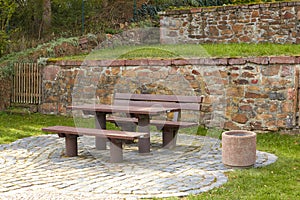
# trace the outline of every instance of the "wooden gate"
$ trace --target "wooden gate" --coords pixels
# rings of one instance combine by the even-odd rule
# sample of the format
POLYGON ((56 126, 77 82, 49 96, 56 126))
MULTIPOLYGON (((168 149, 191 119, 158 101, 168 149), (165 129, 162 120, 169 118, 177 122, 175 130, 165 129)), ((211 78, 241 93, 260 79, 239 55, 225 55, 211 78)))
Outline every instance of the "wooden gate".
POLYGON ((42 86, 41 81, 42 81, 41 77, 41 73, 39 67, 37 63, 15 63, 14 66, 13 88, 12 95, 12 103, 25 104, 40 104, 41 102, 41 91, 42 93, 41 84, 42 86))

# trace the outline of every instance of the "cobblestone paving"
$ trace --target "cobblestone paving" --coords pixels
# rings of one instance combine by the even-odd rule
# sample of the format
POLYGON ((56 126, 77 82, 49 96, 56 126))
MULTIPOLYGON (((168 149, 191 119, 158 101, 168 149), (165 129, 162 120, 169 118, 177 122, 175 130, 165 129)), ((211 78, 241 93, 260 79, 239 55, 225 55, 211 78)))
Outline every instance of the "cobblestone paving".
MULTIPOLYGON (((94 148, 94 139, 89 137, 80 137, 79 142, 79 156, 70 158, 63 156, 64 148, 64 140, 55 135, 47 135, 25 138, 6 145, 0 145, 0 199, 123 199, 131 199, 178 196, 184 196, 204 192, 220 186, 228 180, 224 173, 231 170, 222 164, 221 156, 220 141, 213 138, 198 136, 190 136, 182 134, 178 137, 178 146, 171 150, 160 148, 161 141, 159 133, 154 133, 151 137, 152 147, 150 155, 139 155, 135 144, 124 146, 124 163, 109 163, 109 150, 99 151, 94 148)), ((264 152, 257 151, 257 159, 254 167, 261 167, 276 162, 277 156, 264 152)))

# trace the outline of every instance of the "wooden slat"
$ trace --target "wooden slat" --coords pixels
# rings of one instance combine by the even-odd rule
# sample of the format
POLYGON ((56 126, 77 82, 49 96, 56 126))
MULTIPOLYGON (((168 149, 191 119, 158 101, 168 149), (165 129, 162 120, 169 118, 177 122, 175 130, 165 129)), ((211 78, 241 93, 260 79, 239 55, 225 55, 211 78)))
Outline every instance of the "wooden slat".
POLYGON ((299 127, 300 123, 300 96, 299 91, 300 93, 299 88, 300 90, 299 85, 300 77, 299 77, 300 75, 299 70, 300 69, 296 68, 295 81, 295 89, 294 110, 294 116, 293 121, 294 119, 293 123, 294 125, 298 125, 299 127), (297 116, 297 112, 298 114, 298 121, 296 120, 297 116))
POLYGON ((24 92, 25 88, 24 90, 25 86, 25 75, 24 77, 25 71, 25 63, 22 63, 21 74, 20 74, 22 81, 20 85, 21 87, 21 98, 22 96, 21 101, 21 103, 25 103, 25 96, 24 92))
POLYGON ((25 80, 25 76, 24 76, 26 72, 25 68, 26 68, 25 62, 24 64, 23 62, 22 68, 22 72, 23 76, 21 76, 22 80, 22 85, 21 89, 22 87, 21 92, 22 98, 21 103, 25 103, 25 91, 24 93, 26 85, 25 80))
POLYGON ((37 64, 37 77, 36 75, 37 79, 37 87, 38 91, 37 89, 38 93, 37 92, 38 96, 38 99, 36 103, 39 103, 40 105, 41 101, 42 89, 42 79, 40 70, 37 64))
POLYGON ((26 84, 25 89, 25 102, 28 103, 29 103, 29 94, 30 96, 29 92, 30 86, 29 75, 30 71, 29 73, 30 68, 28 67, 31 66, 27 63, 26 62, 25 71, 26 69, 25 80, 26 84))
POLYGON ((185 110, 189 110, 200 111, 201 107, 201 104, 195 103, 184 103, 162 102, 156 101, 158 102, 152 101, 136 101, 120 99, 114 99, 114 103, 115 105, 134 106, 145 106, 162 107, 171 108, 176 107, 180 107, 180 109, 185 110))
POLYGON ((14 72, 13 83, 13 92, 12 101, 15 102, 16 100, 16 90, 17 86, 16 83, 17 85, 16 79, 17 65, 15 62, 14 66, 14 70, 15 74, 14 72))
MULTIPOLYGON (((150 120, 150 124, 156 126, 158 126, 179 127, 183 128, 197 126, 198 124, 194 122, 188 122, 176 121, 158 120, 150 120)), ((112 116, 113 117, 109 117, 106 119, 108 122, 117 123, 133 123, 137 124, 138 123, 138 119, 136 118, 127 118, 112 116)))
POLYGON ((36 65, 36 88, 35 86, 36 90, 36 102, 34 103, 38 104, 42 103, 41 102, 42 84, 41 74, 39 68, 39 67, 40 66, 36 65))
POLYGON ((37 71, 36 67, 37 65, 35 64, 33 65, 32 66, 32 103, 36 104, 36 69, 37 71))
POLYGON ((192 103, 202 103, 203 99, 203 97, 201 96, 189 96, 173 95, 169 95, 151 94, 139 94, 121 93, 117 93, 114 95, 114 99, 134 100, 139 101, 137 100, 150 101, 156 101, 173 102, 192 103))
POLYGON ((21 67, 22 69, 21 64, 19 64, 18 67, 18 72, 17 76, 18 84, 17 88, 18 94, 17 93, 18 97, 17 95, 18 100, 17 103, 20 103, 21 101, 21 67))
POLYGON ((33 91, 34 87, 33 82, 33 76, 34 70, 33 72, 34 66, 35 65, 30 65, 30 71, 29 78, 30 76, 29 81, 31 82, 28 84, 32 86, 28 88, 30 89, 29 95, 29 99, 31 100, 29 100, 32 105, 33 101, 33 95, 34 95, 33 91))
POLYGON ((110 130, 105 130, 89 128, 70 127, 68 126, 51 126, 53 127, 48 127, 42 128, 42 131, 48 132, 59 133, 69 134, 78 135, 82 135, 104 137, 112 138, 121 139, 131 140, 136 139, 142 136, 146 136, 147 134, 148 133, 140 132, 130 132, 126 131, 110 130))
POLYGON ((14 72, 14 86, 13 90, 14 90, 13 94, 14 94, 13 102, 18 102, 18 95, 19 97, 18 92, 18 76, 19 78, 18 73, 18 69, 19 67, 18 63, 13 64, 15 65, 14 72))
POLYGON ((17 70, 16 73, 16 78, 15 76, 16 82, 16 102, 19 102, 20 98, 19 100, 20 96, 20 85, 19 87, 20 79, 19 72, 20 68, 20 64, 18 62, 16 69, 17 70))
POLYGON ((84 104, 86 105, 68 106, 67 107, 68 109, 77 110, 79 110, 91 112, 95 111, 96 112, 98 111, 103 112, 109 114, 118 112, 136 114, 156 115, 158 115, 159 113, 163 113, 171 111, 174 112, 180 111, 180 108, 177 107, 179 106, 167 108, 143 107, 137 106, 133 106, 127 107, 129 106, 115 105, 95 104, 84 104))
POLYGON ((32 83, 33 87, 33 95, 34 93, 33 98, 33 103, 35 103, 36 105, 37 101, 37 96, 36 98, 37 92, 36 88, 37 86, 37 79, 38 81, 37 76, 37 66, 36 63, 33 67, 33 85, 32 83))

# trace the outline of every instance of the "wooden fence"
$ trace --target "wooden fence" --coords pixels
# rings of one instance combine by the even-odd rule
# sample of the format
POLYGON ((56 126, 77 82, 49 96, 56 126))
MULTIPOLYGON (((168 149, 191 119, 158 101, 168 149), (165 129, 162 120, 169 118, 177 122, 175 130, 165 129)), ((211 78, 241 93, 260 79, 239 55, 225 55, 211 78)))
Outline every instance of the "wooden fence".
POLYGON ((14 68, 14 72, 12 97, 11 99, 12 103, 27 104, 40 104, 41 102, 41 92, 42 94, 41 83, 42 79, 41 78, 41 72, 37 63, 15 63, 14 68))

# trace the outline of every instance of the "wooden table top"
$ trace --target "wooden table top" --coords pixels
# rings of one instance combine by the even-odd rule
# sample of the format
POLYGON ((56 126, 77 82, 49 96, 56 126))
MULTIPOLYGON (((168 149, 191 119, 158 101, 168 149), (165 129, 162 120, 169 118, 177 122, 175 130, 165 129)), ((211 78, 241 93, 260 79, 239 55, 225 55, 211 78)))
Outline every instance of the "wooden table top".
POLYGON ((166 112, 176 111, 180 111, 180 107, 175 107, 147 106, 130 106, 118 105, 98 104, 86 104, 82 105, 74 105, 66 107, 75 110, 91 111, 95 112, 112 113, 120 112, 124 113, 139 114, 151 115, 155 115, 166 112))

